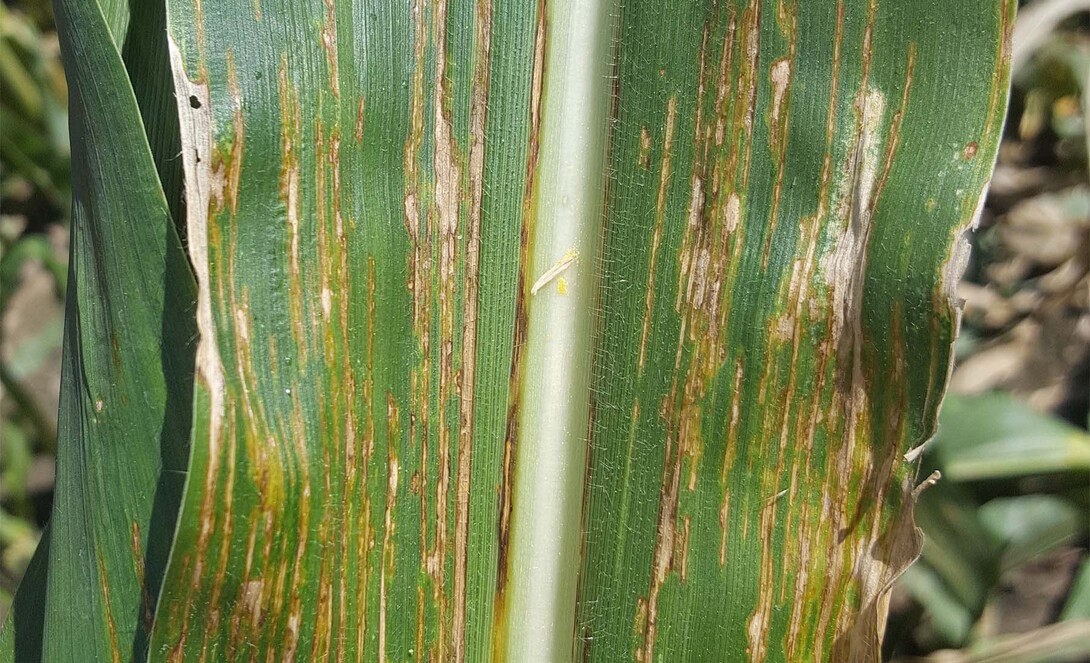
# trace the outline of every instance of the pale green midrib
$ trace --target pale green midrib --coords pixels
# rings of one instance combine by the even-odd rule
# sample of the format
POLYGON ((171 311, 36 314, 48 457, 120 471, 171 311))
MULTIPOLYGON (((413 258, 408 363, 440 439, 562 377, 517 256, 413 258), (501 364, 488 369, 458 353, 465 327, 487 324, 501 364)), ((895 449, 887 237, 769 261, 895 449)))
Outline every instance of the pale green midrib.
POLYGON ((534 179, 534 226, 528 271, 531 284, 574 248, 579 256, 562 274, 529 297, 526 355, 520 390, 521 408, 516 456, 510 555, 507 580, 506 660, 524 663, 566 661, 573 657, 590 390, 590 375, 598 278, 596 266, 601 244, 615 18, 618 13, 615 0, 565 0, 547 3, 546 43, 539 157, 534 179), (558 291, 559 277, 566 281, 567 293, 558 291))

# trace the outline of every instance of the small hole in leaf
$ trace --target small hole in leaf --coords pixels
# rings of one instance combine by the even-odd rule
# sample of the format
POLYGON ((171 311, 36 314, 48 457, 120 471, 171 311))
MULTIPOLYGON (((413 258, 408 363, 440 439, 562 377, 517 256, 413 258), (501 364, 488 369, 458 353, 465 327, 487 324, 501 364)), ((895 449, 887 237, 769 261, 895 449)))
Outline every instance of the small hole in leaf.
POLYGON ((189 100, 190 105, 193 109, 197 109, 201 108, 201 104, 199 99, 194 95, 190 95, 189 100))

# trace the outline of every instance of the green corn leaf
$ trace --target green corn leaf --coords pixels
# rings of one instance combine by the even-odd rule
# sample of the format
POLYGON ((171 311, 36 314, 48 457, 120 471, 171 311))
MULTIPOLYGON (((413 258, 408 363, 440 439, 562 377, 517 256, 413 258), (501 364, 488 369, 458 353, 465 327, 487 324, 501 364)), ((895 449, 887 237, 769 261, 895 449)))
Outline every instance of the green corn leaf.
POLYGON ((1021 495, 1016 497, 996 498, 980 506, 980 519, 982 523, 1001 537, 1005 544, 1003 559, 1003 569, 1012 569, 1038 556, 1042 556, 1066 545, 1071 545, 1085 535, 1088 527, 1084 513, 1071 501, 1052 495, 1021 495))
MULTIPOLYGON (((66 408, 103 422, 98 446, 62 426, 63 486, 127 477, 111 456, 167 434, 171 454, 192 444, 184 494, 149 519, 171 554, 162 582, 147 648, 148 661, 349 660, 535 661, 876 660, 889 584, 920 550, 911 515, 915 464, 903 456, 933 434, 957 320, 952 294, 964 241, 992 167, 1006 101, 1010 0, 823 2, 412 0, 403 3, 336 0, 168 1, 164 4, 177 112, 164 112, 164 68, 140 65, 142 19, 158 4, 111 5, 68 36, 95 42, 106 60, 74 65, 73 127, 108 126, 96 113, 112 109, 117 145, 75 131, 77 182, 103 182, 96 227, 120 254, 98 289, 158 286, 123 329, 137 364, 83 363, 117 390, 142 385, 152 402, 94 412, 96 382, 65 382, 66 408), (171 217, 183 224, 198 292, 178 256, 171 217), (92 108, 79 93, 90 80, 123 101, 92 108), (184 173, 184 213, 170 151, 177 120, 184 173), (183 371, 186 335, 199 329, 195 363, 183 371), (92 162, 122 148, 138 158, 92 162), (144 189, 157 172, 166 192, 144 189), (176 395, 193 385, 193 405, 176 395)), ((99 660, 143 660, 145 596, 79 555, 80 525, 108 522, 116 546, 124 500, 100 505, 90 490, 57 506, 51 539, 45 659, 67 661, 77 635, 52 639, 56 615, 80 613, 99 660), (55 608, 54 593, 90 579, 99 584, 71 593, 85 603, 55 608), (125 612, 115 647, 108 618, 125 612)), ((73 328, 67 356, 109 359, 110 326, 73 328)), ((79 286, 94 266, 76 259, 69 316, 111 300, 79 286)), ((148 523, 157 457, 144 445, 141 512, 148 523)))
POLYGON ((979 205, 1001 125, 1007 83, 1004 68, 1012 3, 858 2, 727 4, 673 2, 668 22, 654 3, 627 3, 622 12, 610 202, 606 221, 599 363, 588 485, 588 506, 580 617, 583 656, 595 660, 712 660, 725 651, 732 660, 875 660, 889 583, 917 553, 918 539, 909 514, 914 464, 903 456, 933 433, 956 323, 951 297, 963 232, 979 205), (641 145, 651 145, 647 170, 641 145))
POLYGON ((1074 475, 1090 473, 1090 434, 1062 420, 1036 412, 1024 404, 1005 394, 993 393, 976 396, 951 396, 944 405, 938 433, 928 452, 933 449, 936 462, 942 465, 948 477, 955 481, 992 480, 1017 478, 1036 473, 1069 473, 1074 475))
POLYGON ((1090 620, 1090 561, 1084 560, 1079 569, 1072 583, 1070 592, 1067 598, 1061 614, 1061 620, 1066 621, 1083 619, 1090 620))
POLYGON ((118 44, 124 35, 110 31, 98 6, 91 2, 58 2, 55 11, 69 80, 73 170, 72 234, 58 437, 58 467, 47 559, 37 554, 26 584, 37 600, 23 601, 30 611, 39 611, 44 634, 34 634, 36 619, 22 619, 18 604, 5 634, 4 658, 17 661, 142 660, 159 584, 169 550, 186 465, 192 378, 194 281, 171 217, 118 44))
POLYGON ((44 531, 32 558, 24 574, 0 633, 0 661, 7 663, 33 662, 41 660, 42 642, 44 634, 44 624, 46 589, 46 570, 49 553, 50 531, 48 525, 44 531))

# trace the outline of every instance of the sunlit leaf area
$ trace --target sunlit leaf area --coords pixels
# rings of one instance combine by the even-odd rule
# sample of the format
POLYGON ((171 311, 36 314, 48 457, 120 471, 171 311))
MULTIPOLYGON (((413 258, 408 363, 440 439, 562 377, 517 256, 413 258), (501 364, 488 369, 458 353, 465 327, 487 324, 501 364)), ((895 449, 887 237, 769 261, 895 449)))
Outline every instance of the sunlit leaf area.
POLYGON ((923 0, 733 1, 406 0, 402 2, 3 0, 0 16, 0 663, 86 661, 846 661, 1039 663, 1090 660, 1090 8, 1084 0, 923 0))

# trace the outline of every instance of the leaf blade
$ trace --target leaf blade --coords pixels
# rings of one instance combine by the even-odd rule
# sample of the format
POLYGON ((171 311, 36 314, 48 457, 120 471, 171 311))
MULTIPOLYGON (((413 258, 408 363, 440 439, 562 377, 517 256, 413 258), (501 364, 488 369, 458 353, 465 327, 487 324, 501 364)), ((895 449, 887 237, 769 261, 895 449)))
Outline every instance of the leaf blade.
POLYGON ((128 25, 127 19, 108 25, 97 3, 61 2, 54 7, 70 88, 70 128, 73 138, 73 215, 58 438, 58 472, 44 573, 45 597, 22 599, 11 629, 19 660, 118 660, 142 657, 154 599, 173 527, 188 443, 190 306, 194 284, 164 196, 118 42, 128 25), (35 638, 18 627, 22 618, 41 609, 41 651, 18 648, 35 638))
POLYGON ((900 456, 932 435, 957 317, 948 296, 958 269, 951 252, 973 215, 994 158, 1006 95, 1006 42, 1013 5, 984 2, 963 16, 924 3, 733 3, 719 7, 682 2, 665 24, 654 3, 627 3, 622 16, 619 114, 606 242, 602 326, 590 468, 587 536, 579 621, 582 657, 589 660, 711 658, 722 652, 751 660, 868 660, 878 657, 884 593, 893 577, 918 554, 918 541, 908 512, 913 467, 900 456), (959 61, 959 95, 948 95, 941 84, 945 68, 959 61), (931 28, 932 22, 958 34, 957 40, 931 28), (938 127, 935 116, 959 118, 938 127))

